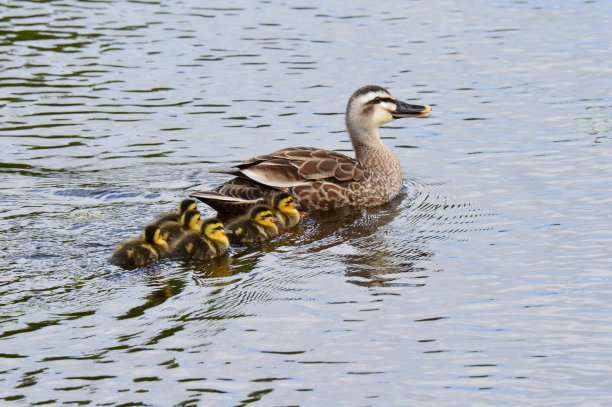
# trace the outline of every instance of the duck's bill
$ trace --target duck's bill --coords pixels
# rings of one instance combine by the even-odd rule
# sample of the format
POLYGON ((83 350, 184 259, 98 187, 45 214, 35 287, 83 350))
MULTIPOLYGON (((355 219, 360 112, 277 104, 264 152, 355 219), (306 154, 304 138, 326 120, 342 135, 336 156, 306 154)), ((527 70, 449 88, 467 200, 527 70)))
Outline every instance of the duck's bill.
POLYGON ((400 101, 396 101, 396 110, 392 114, 394 118, 417 117, 424 117, 428 116, 430 111, 432 110, 431 106, 425 105, 426 106, 418 105, 413 105, 405 103, 400 101))

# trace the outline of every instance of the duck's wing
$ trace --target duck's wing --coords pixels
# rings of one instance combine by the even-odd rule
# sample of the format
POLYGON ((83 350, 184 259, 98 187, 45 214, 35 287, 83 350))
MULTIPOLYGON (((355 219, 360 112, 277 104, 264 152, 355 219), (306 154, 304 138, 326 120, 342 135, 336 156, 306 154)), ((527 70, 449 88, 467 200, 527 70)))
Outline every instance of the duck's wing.
POLYGON ((269 187, 277 189, 287 189, 315 181, 323 180, 334 183, 340 183, 354 181, 361 181, 365 175, 363 167, 354 159, 345 155, 332 151, 309 147, 291 147, 268 154, 257 156, 235 166, 231 170, 217 170, 217 172, 230 173, 269 187))
POLYGON ((207 251, 206 245, 198 232, 190 231, 177 242, 169 253, 169 257, 175 259, 181 259, 185 260, 194 258, 199 256, 202 254, 195 252, 207 251))
POLYGON ((252 238, 254 228, 251 224, 248 219, 240 218, 230 223, 226 226, 226 230, 231 231, 228 236, 231 243, 236 244, 241 244, 250 242, 252 238))
POLYGON ((273 192, 270 188, 255 184, 243 178, 235 178, 223 184, 215 190, 209 191, 198 191, 190 194, 190 197, 196 198, 210 206, 222 215, 231 217, 244 214, 249 208, 255 205, 267 204, 268 196, 273 192))
POLYGON ((146 244, 141 244, 135 252, 134 260, 136 266, 141 267, 159 259, 159 257, 155 251, 150 245, 146 244))
POLYGON ((172 221, 166 221, 157 226, 160 228, 162 236, 168 243, 168 244, 172 244, 176 242, 179 238, 183 236, 186 231, 182 224, 172 221))
MULTIPOLYGON (((213 208, 223 217, 244 214, 248 208, 256 204, 265 204, 270 205, 274 195, 279 191, 290 191, 305 197, 305 207, 312 201, 330 201, 332 207, 335 203, 334 198, 342 195, 347 184, 357 183, 365 178, 365 172, 361 164, 351 157, 332 151, 309 147, 291 147, 267 154, 254 157, 231 168, 214 169, 210 172, 230 174, 237 177, 219 186, 215 191, 198 191, 189 195, 204 202, 213 208)), ((323 207, 324 205, 315 204, 314 207, 323 207)), ((301 205, 303 199, 298 199, 301 205)))

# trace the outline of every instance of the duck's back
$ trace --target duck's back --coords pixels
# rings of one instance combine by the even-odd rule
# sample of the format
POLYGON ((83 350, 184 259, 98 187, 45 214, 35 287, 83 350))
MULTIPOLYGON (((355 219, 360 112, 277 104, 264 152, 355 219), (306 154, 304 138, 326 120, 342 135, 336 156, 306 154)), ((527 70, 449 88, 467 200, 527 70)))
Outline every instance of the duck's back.
POLYGON ((180 237, 184 235, 185 229, 181 223, 172 221, 167 221, 160 224, 159 227, 163 238, 170 244, 176 242, 180 237))
POLYGON ((109 260, 109 263, 125 268, 141 267, 151 262, 158 260, 159 257, 156 251, 149 245, 139 240, 135 240, 126 242, 117 248, 109 260))
POLYGON ((189 232, 179 240, 171 250, 168 256, 175 259, 181 259, 185 260, 189 259, 198 260, 206 260, 214 257, 214 250, 200 233, 196 232, 189 232))
POLYGON ((265 232, 261 230, 249 219, 245 219, 243 220, 239 220, 231 224, 227 227, 231 232, 229 239, 231 243, 240 244, 257 242, 266 240, 267 236, 265 232))

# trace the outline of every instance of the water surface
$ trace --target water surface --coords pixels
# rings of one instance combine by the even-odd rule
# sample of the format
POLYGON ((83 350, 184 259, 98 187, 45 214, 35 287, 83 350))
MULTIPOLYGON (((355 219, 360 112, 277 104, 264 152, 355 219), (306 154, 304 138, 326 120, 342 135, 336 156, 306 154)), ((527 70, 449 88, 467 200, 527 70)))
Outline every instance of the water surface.
POLYGON ((381 2, 327 2, 323 5, 296 2, 68 1, 15 1, 0 3, 0 209, 0 393, 3 400, 24 404, 397 406, 402 405, 612 405, 611 242, 612 200, 610 11, 605 1, 381 2), (311 217, 293 233, 261 247, 234 250, 231 258, 208 264, 183 264, 166 260, 136 271, 124 272, 105 262, 116 244, 195 189, 214 187, 227 178, 207 170, 290 145, 310 145, 351 153, 342 117, 350 92, 367 83, 383 84, 401 99, 435 107, 430 118, 395 121, 382 130, 383 141, 394 148, 406 172, 406 190, 388 206, 360 211, 345 211, 311 217))

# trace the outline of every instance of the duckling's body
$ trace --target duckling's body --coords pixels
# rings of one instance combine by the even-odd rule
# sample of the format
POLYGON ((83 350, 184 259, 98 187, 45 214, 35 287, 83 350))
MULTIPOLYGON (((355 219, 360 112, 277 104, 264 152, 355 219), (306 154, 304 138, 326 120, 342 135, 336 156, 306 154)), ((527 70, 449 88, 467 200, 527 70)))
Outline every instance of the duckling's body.
POLYGON ((164 222, 159 225, 163 238, 167 241, 169 245, 172 245, 188 231, 194 231, 199 232, 201 224, 201 216, 198 210, 189 210, 182 215, 181 222, 168 221, 164 222))
POLYGON ((229 250, 229 241, 224 229, 222 222, 215 218, 205 220, 202 224, 199 232, 193 231, 188 232, 177 242, 169 253, 169 257, 176 259, 189 260, 206 260, 222 256, 229 250))
POLYGON ((168 251, 168 243, 163 239, 159 227, 153 225, 149 225, 143 230, 143 234, 141 238, 127 241, 118 246, 112 255, 109 260, 110 263, 124 268, 135 268, 144 266, 165 256, 168 251))
POLYGON ((276 224, 276 219, 271 209, 266 206, 255 206, 249 213, 248 217, 240 218, 228 225, 227 228, 230 232, 229 237, 230 242, 236 244, 244 244, 267 241, 279 235, 279 230, 276 224))
POLYGON ((180 202, 178 207, 178 211, 173 212, 169 212, 160 216, 151 223, 151 225, 156 225, 158 226, 165 222, 175 222, 180 223, 182 215, 186 212, 190 210, 197 210, 197 202, 192 199, 185 199, 180 202))
POLYGON ((280 231, 283 232, 296 226, 301 221, 301 216, 295 204, 295 200, 293 196, 286 192, 281 192, 274 195, 273 204, 274 214, 279 222, 277 224, 280 231))
POLYGON ((380 205, 393 199, 399 192, 403 184, 403 173, 398 159, 390 148, 381 142, 378 130, 380 126, 397 118, 427 115, 432 107, 412 105, 394 99, 387 90, 379 86, 369 85, 356 90, 349 100, 346 112, 346 125, 355 153, 355 159, 333 151, 307 147, 291 147, 268 154, 257 156, 229 169, 218 169, 214 171, 237 176, 212 191, 194 192, 191 196, 201 200, 221 213, 234 213, 238 207, 269 202, 271 196, 279 191, 289 192, 295 196, 300 206, 309 211, 326 210, 343 207, 368 207, 380 205))

